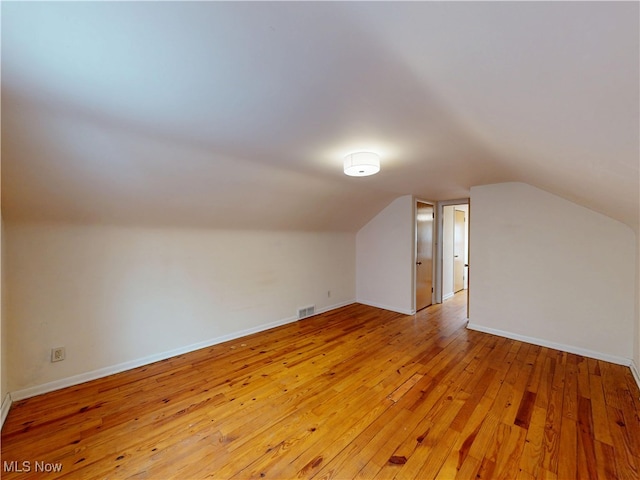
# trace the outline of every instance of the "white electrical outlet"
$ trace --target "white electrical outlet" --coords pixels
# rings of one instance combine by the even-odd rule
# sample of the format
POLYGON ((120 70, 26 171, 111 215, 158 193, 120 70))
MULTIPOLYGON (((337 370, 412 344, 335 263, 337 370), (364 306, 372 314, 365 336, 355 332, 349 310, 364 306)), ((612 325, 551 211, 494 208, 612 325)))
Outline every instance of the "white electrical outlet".
POLYGON ((56 362, 61 361, 65 359, 65 347, 57 347, 51 349, 51 362, 56 362))

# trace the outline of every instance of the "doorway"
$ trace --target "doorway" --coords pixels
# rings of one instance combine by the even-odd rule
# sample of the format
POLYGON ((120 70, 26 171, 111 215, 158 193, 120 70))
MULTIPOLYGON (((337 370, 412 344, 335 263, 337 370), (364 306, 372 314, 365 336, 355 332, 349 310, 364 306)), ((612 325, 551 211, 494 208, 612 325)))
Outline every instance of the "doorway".
POLYGON ((434 261, 433 248, 435 213, 434 205, 420 201, 416 201, 416 247, 415 282, 415 310, 417 311, 430 306, 433 302, 433 269, 434 261))
POLYGON ((442 288, 442 296, 444 300, 467 288, 468 250, 467 205, 452 205, 443 207, 443 222, 442 226, 443 232, 442 247, 443 251, 442 258, 443 281, 442 288))

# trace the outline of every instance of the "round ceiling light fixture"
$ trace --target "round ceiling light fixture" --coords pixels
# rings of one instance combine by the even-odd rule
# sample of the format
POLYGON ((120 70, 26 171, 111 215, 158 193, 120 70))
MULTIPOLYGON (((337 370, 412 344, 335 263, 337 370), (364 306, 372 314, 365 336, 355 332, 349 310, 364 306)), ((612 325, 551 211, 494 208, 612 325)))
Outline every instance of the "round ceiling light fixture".
POLYGON ((380 158, 378 154, 371 152, 358 152, 347 155, 344 159, 344 174, 351 176, 367 176, 375 174, 380 171, 380 158))

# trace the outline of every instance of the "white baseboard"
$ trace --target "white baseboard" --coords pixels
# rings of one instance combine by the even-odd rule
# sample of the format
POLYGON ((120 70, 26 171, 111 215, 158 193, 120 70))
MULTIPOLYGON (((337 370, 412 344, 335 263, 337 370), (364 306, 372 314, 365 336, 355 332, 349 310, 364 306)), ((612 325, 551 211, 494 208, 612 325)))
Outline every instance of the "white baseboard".
POLYGON ((350 300, 348 301, 347 301, 332 305, 328 307, 318 309, 315 313, 314 315, 316 315, 324 313, 340 308, 350 305, 357 302, 354 300, 350 300))
POLYGON ((365 305, 373 307, 391 311, 396 313, 400 313, 406 315, 413 315, 416 313, 415 310, 409 310, 405 309, 372 302, 365 300, 357 299, 356 302, 365 305))
POLYGON ((450 298, 454 297, 455 293, 451 292, 451 293, 444 295, 442 300, 444 301, 450 298))
POLYGON ((491 334, 545 347, 567 352, 612 363, 627 366, 631 366, 632 360, 627 358, 612 355, 594 351, 574 346, 557 343, 533 337, 530 337, 514 333, 491 328, 480 325, 474 324, 469 321, 466 328, 473 330, 491 334))
POLYGON ((0 428, 1 429, 7 417, 11 407, 12 403, 12 398, 11 394, 8 393, 3 400, 1 405, 0 428))
POLYGON ((640 369, 632 359, 630 367, 633 376, 637 384, 639 389, 640 389, 640 369))
MULTIPOLYGON (((58 390, 126 371, 197 350, 236 339, 298 321, 298 317, 289 317, 277 321, 242 330, 194 344, 130 361, 106 367, 43 384, 11 392, 11 398, 15 401, 58 390)), ((356 302, 352 300, 325 307, 316 311, 316 315, 349 305, 356 302)))

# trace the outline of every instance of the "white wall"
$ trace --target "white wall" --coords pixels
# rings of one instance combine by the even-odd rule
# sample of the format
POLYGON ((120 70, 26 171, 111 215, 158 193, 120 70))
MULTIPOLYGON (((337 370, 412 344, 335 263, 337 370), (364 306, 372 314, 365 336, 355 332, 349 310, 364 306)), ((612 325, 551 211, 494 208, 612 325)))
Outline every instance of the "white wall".
POLYGON ((81 226, 6 225, 8 283, 10 287, 7 309, 10 332, 9 354, 11 369, 9 389, 19 398, 55 388, 176 353, 262 329, 267 326, 294 320, 298 307, 315 304, 318 311, 353 302, 355 298, 355 235, 343 233, 325 233, 148 229, 81 226), (50 363, 50 348, 66 346, 66 361, 50 363))
POLYGON ((634 232, 624 224, 526 184, 508 183, 472 188, 471 251, 470 327, 541 344, 621 363, 629 363, 633 354, 634 312, 637 286, 635 270, 637 249, 634 232))
POLYGON ((636 310, 635 314, 636 316, 635 329, 634 362, 632 369, 638 386, 640 389, 640 231, 636 231, 637 258, 636 265, 636 310))
POLYGON ((398 198, 384 209, 356 234, 356 300, 361 303, 407 314, 415 313, 415 293, 413 285, 415 242, 415 226, 414 199, 411 195, 398 198))
POLYGON ((4 402, 9 391, 8 386, 7 354, 8 348, 7 336, 8 332, 5 324, 7 316, 4 311, 6 307, 5 295, 6 287, 6 282, 4 281, 5 271, 5 266, 6 246, 4 231, 4 224, 0 218, 0 402, 4 402))

